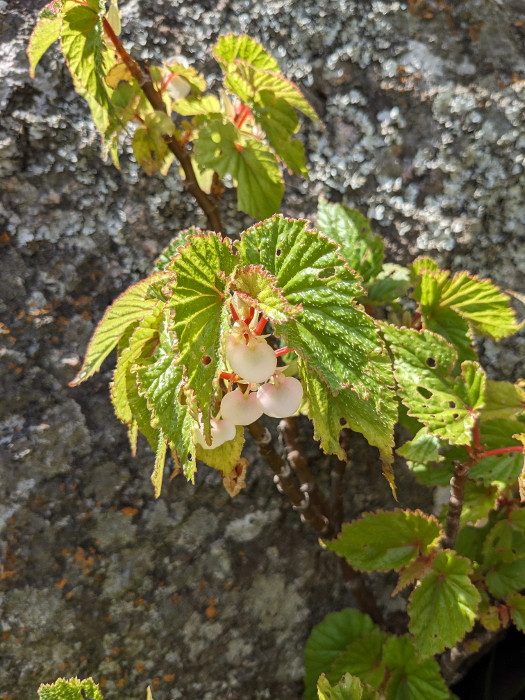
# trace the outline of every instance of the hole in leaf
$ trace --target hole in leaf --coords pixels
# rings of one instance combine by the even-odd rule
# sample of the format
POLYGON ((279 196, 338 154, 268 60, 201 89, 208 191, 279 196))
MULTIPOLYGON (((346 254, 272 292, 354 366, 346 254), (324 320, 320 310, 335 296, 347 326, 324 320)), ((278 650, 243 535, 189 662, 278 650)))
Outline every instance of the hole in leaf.
POLYGON ((453 400, 449 401, 449 407, 452 408, 456 408, 456 404, 453 400))
POLYGON ((282 254, 282 250, 280 249, 276 249, 276 257, 278 257, 282 254))
POLYGON ((208 355, 204 355, 202 358, 202 363, 206 366, 210 364, 211 363, 211 359, 208 355))
POLYGON ((459 414, 458 413, 454 413, 453 416, 454 420, 455 419, 459 418, 459 414))
POLYGON ((418 393, 425 398, 428 399, 432 397, 432 392, 427 389, 423 387, 418 386, 417 389, 418 393))
POLYGON ((346 419, 343 417, 341 418, 340 418, 339 422, 341 426, 345 426, 347 423, 346 419))
POLYGON ((366 233, 366 227, 363 226, 360 231, 361 235, 365 235, 366 233))
POLYGON ((193 457, 192 453, 190 452, 188 452, 187 457, 187 461, 190 462, 192 461, 193 457))
POLYGON ((334 276, 335 274, 335 270, 333 267, 329 267, 319 271, 317 275, 318 279, 328 279, 334 276))
POLYGON ((437 366, 437 362, 436 361, 433 357, 429 357, 426 361, 427 366, 431 368, 435 368, 437 366))

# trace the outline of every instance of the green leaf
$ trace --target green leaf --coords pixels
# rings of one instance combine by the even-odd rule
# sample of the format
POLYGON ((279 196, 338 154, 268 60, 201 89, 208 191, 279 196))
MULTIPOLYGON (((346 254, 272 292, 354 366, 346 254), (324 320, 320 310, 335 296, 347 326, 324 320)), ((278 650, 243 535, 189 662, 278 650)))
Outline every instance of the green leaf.
POLYGON ((360 398, 351 387, 342 390, 334 397, 317 375, 310 372, 303 361, 299 361, 300 376, 308 398, 308 416, 312 419, 314 426, 314 438, 320 441, 321 448, 328 454, 335 454, 341 459, 347 458, 339 443, 339 434, 343 423, 351 429, 364 435, 368 442, 379 449, 383 463, 385 475, 393 487, 389 466, 392 459, 392 448, 394 444, 393 431, 397 416, 395 401, 385 399, 382 410, 377 410, 371 401, 360 398))
POLYGON ((373 305, 395 304, 399 297, 403 296, 410 286, 410 278, 408 269, 402 266, 392 263, 384 263, 382 269, 375 278, 367 286, 367 296, 366 303, 373 305))
POLYGON ((324 674, 319 678, 317 689, 319 700, 379 700, 379 696, 373 688, 364 683, 358 678, 347 673, 340 680, 336 685, 331 685, 324 674))
POLYGON ((427 659, 423 661, 416 660, 413 642, 407 635, 400 637, 391 637, 386 643, 384 653, 384 660, 391 674, 386 687, 386 700, 441 700, 449 699, 449 692, 441 675, 438 663, 433 659, 427 659))
POLYGON ((345 649, 332 664, 330 670, 330 678, 334 679, 342 677, 347 672, 357 677, 377 690, 382 684, 386 670, 383 658, 383 646, 388 636, 379 630, 373 631, 359 639, 347 645, 345 649))
POLYGON ((363 291, 356 278, 339 255, 337 244, 316 231, 307 229, 307 222, 303 220, 289 220, 279 216, 275 216, 254 226, 243 233, 237 246, 244 264, 261 264, 276 278, 284 296, 291 305, 302 305, 302 311, 287 324, 275 328, 277 335, 283 335, 289 347, 294 349, 304 360, 310 371, 315 371, 335 394, 350 384, 362 399, 372 401, 379 411, 386 403, 391 379, 388 368, 389 362, 373 321, 354 300, 363 291))
POLYGON ((188 236, 188 243, 179 249, 168 268, 177 274, 168 307, 175 312, 173 327, 177 335, 179 352, 176 363, 184 365, 186 385, 190 405, 195 404, 192 408, 194 419, 201 412, 206 438, 209 434, 213 392, 218 388, 219 375, 224 365, 222 354, 223 343, 230 327, 230 315, 226 300, 228 294, 227 279, 235 265, 237 256, 233 253, 230 241, 214 233, 188 236))
POLYGON ((260 265, 252 265, 236 268, 230 290, 236 292, 238 296, 250 306, 254 307, 266 317, 279 324, 285 323, 300 313, 301 309, 300 305, 291 306, 287 301, 278 285, 277 279, 260 265))
POLYGON ((491 594, 497 598, 503 598, 509 594, 521 591, 524 587, 525 575, 525 558, 507 563, 499 563, 495 569, 488 572, 486 576, 487 587, 491 594))
POLYGON ((520 383, 513 384, 508 382, 487 380, 486 387, 485 405, 481 412, 480 421, 488 421, 496 419, 516 419, 525 412, 525 391, 523 387, 520 383))
POLYGON ((486 568, 499 565, 501 563, 509 564, 520 558, 525 558, 525 511, 521 509, 508 512, 504 518, 495 523, 486 537, 483 544, 483 548, 484 564, 486 568))
POLYGON ((151 276, 130 287, 118 297, 106 311, 90 341, 82 367, 74 379, 70 382, 70 386, 76 386, 90 377, 99 369, 103 361, 116 345, 129 326, 140 321, 153 310, 157 303, 156 299, 147 298, 148 290, 151 284, 159 282, 165 283, 174 276, 169 273, 162 272, 151 276))
POLYGON ((456 361, 456 352, 441 336, 429 331, 419 331, 382 324, 382 328, 394 354, 395 375, 399 385, 399 393, 403 402, 407 406, 409 415, 413 416, 428 427, 432 434, 456 444, 470 444, 472 440, 472 429, 478 413, 484 402, 484 373, 479 364, 467 361, 463 363, 461 376, 456 378, 452 374, 456 361))
POLYGON ((131 386, 133 395, 136 393, 135 378, 130 376, 132 366, 143 356, 149 357, 154 350, 158 342, 159 330, 163 316, 162 304, 157 302, 150 312, 137 324, 128 327, 118 345, 117 362, 114 372, 110 393, 116 415, 123 423, 130 425, 133 419, 133 415, 127 393, 128 386, 131 386))
POLYGON ((197 444, 197 457, 208 466, 222 473, 223 476, 227 476, 237 464, 240 458, 245 441, 244 436, 244 428, 241 426, 236 426, 236 435, 234 439, 227 441, 218 447, 213 449, 205 449, 197 444))
POLYGON ((184 388, 183 367, 174 363, 177 352, 175 335, 164 326, 160 332, 159 343, 154 356, 147 361, 135 365, 131 370, 136 373, 140 393, 146 398, 151 414, 153 427, 159 428, 170 445, 176 464, 181 467, 187 479, 192 481, 196 470, 193 434, 195 422, 184 403, 184 388))
POLYGON ((291 172, 295 172, 308 178, 304 148, 301 142, 290 137, 298 130, 299 125, 297 116, 293 108, 282 98, 276 98, 271 92, 263 91, 259 96, 261 104, 252 106, 252 112, 256 121, 262 128, 271 146, 279 158, 291 172))
POLYGON ((341 245, 341 252, 350 267, 361 275, 365 284, 377 276, 381 270, 384 256, 384 245, 379 235, 372 236, 370 222, 359 211, 350 209, 342 204, 332 204, 321 198, 318 204, 318 210, 317 225, 322 232, 341 245))
POLYGON ((520 327, 517 323, 514 312, 510 306, 510 297, 502 292, 489 280, 482 280, 465 272, 456 273, 451 280, 448 271, 439 271, 433 261, 423 259, 415 263, 413 267, 416 280, 414 295, 419 302, 422 316, 427 321, 435 317, 437 309, 450 309, 460 315, 477 333, 498 339, 517 332, 520 327))
POLYGON ((208 115, 221 112, 221 107, 218 98, 212 95, 204 95, 202 96, 190 96, 186 98, 181 98, 173 101, 172 106, 172 110, 183 116, 208 115))
POLYGON ((354 569, 366 571, 381 570, 379 571, 399 570, 421 554, 425 554, 436 545, 442 534, 441 528, 435 517, 426 515, 421 512, 396 509, 391 512, 366 513, 361 519, 343 525, 342 531, 336 540, 324 544, 330 549, 346 559, 354 569))
POLYGON ((186 244, 186 237, 189 235, 197 235, 203 232, 196 228, 191 228, 180 232, 171 241, 168 246, 164 249, 155 262, 155 268, 158 270, 164 270, 169 267, 172 259, 177 252, 179 248, 186 244))
POLYGON ((324 672, 332 683, 337 682, 340 678, 331 678, 330 671, 332 665, 350 644, 368 635, 373 631, 378 629, 368 616, 354 609, 347 609, 327 615, 322 622, 315 626, 307 642, 305 650, 305 700, 315 700, 317 696, 316 688, 319 676, 324 672))
POLYGON ((198 72, 193 66, 186 66, 180 63, 175 62, 169 64, 167 67, 170 72, 183 78, 190 86, 193 95, 197 96, 206 90, 206 81, 203 75, 198 72))
POLYGON ((440 462, 444 458, 439 454, 439 450, 443 443, 434 435, 429 434, 427 428, 422 428, 411 441, 407 441, 403 446, 397 449, 397 453, 406 458, 406 460, 420 463, 433 462, 440 462))
POLYGON ((492 526, 490 522, 482 526, 478 526, 466 525, 460 529, 456 540, 455 547, 457 553, 475 562, 481 563, 483 557, 482 552, 483 544, 488 532, 492 526))
POLYGON ((237 187, 238 208, 256 218, 265 218, 276 212, 279 208, 284 191, 283 179, 277 160, 269 148, 256 139, 240 132, 233 123, 225 122, 222 115, 206 120, 199 130, 194 145, 194 156, 200 170, 209 169, 215 170, 221 178, 228 174, 234 179, 237 187))
POLYGON ((91 700, 104 700, 97 684, 90 678, 81 681, 76 678, 66 680, 60 677, 54 684, 43 684, 39 686, 38 693, 40 700, 83 700, 88 697, 91 700))
POLYGON ((437 553, 432 566, 432 572, 426 576, 411 594, 408 609, 410 620, 409 628, 415 639, 415 645, 419 658, 429 657, 442 651, 447 647, 452 647, 473 627, 480 598, 480 594, 470 580, 471 566, 469 560, 458 556, 452 550, 444 550, 437 553))
POLYGON ((30 65, 30 75, 33 79, 35 75, 35 69, 41 58, 51 45, 60 38, 61 17, 57 16, 50 18, 40 16, 40 17, 31 35, 27 49, 27 53, 30 65))
POLYGON ((507 597, 506 602, 509 608, 510 614, 513 621, 516 626, 520 631, 525 632, 525 596, 518 594, 514 594, 507 597))
POLYGON ((114 55, 106 49, 102 37, 103 28, 101 15, 98 8, 100 3, 96 2, 92 3, 93 7, 88 4, 84 5, 79 5, 69 1, 65 6, 66 11, 63 17, 60 36, 62 50, 76 86, 80 86, 100 105, 112 113, 112 107, 105 81, 105 76, 114 63, 114 55))
POLYGON ((224 70, 236 59, 240 59, 244 60, 255 67, 276 72, 279 72, 279 66, 276 60, 265 50, 261 44, 251 37, 246 35, 241 35, 228 34, 219 37, 218 43, 213 48, 213 55, 224 70))

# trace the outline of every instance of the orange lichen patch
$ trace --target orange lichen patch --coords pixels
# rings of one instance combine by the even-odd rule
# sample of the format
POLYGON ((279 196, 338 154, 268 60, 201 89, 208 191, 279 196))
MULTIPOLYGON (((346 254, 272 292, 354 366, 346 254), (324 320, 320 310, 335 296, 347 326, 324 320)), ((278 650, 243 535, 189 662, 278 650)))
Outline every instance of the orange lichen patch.
POLYGON ((146 668, 145 664, 141 662, 137 662, 135 666, 137 673, 138 673, 140 674, 144 672, 146 668))
POLYGON ((175 679, 175 674, 166 674, 165 676, 164 674, 163 680, 168 683, 171 682, 173 682, 175 679))
POLYGON ((476 41, 479 40, 480 35, 482 27, 483 27, 483 22, 477 22, 472 25, 469 29, 469 37, 472 41, 476 41))
POLYGON ((102 676, 99 681, 99 684, 100 688, 104 688, 107 684, 107 678, 104 676, 102 676))
POLYGON ((160 680, 158 677, 154 677, 156 678, 153 678, 151 684, 153 688, 153 690, 158 690, 160 686, 160 680))
POLYGON ((208 606, 206 609, 205 613, 207 618, 210 619, 214 618, 216 614, 217 610, 216 609, 216 601, 213 599, 208 598, 206 602, 207 602, 208 606))
POLYGON ((7 245, 11 242, 11 238, 7 232, 2 232, 0 235, 0 244, 3 245, 7 245))
POLYGON ((172 598, 172 602, 175 604, 177 604, 182 600, 183 596, 181 595, 173 595, 172 598))
POLYGON ((62 578, 59 582, 55 584, 55 587, 59 589, 62 589, 65 585, 67 583, 67 579, 66 578, 62 578))
POLYGON ((127 506, 123 508, 122 507, 121 511, 123 514, 128 515, 133 517, 134 516, 138 513, 138 509, 130 506, 127 506))
POLYGON ((92 320, 92 313, 86 310, 81 313, 81 318, 88 321, 92 320))
POLYGON ((207 585, 205 580, 201 580, 199 583, 199 590, 202 591, 206 586, 207 585))
POLYGON ((2 637, 2 641, 4 641, 4 642, 8 640, 11 634, 11 631, 8 630, 8 631, 3 632, 2 637))
POLYGON ((0 334, 3 335, 8 334, 10 333, 10 329, 7 326, 7 325, 2 322, 0 322, 0 334))
POLYGON ((95 565, 95 560, 91 553, 89 554, 82 548, 78 546, 73 556, 75 560, 80 566, 84 574, 89 574, 95 565))
POLYGON ((81 295, 81 296, 74 300, 72 305, 76 307, 80 306, 87 305, 89 304, 91 300, 89 296, 87 295, 81 295))
POLYGON ((145 604, 145 601, 143 597, 139 595, 133 602, 134 602, 134 606, 139 607, 145 604))

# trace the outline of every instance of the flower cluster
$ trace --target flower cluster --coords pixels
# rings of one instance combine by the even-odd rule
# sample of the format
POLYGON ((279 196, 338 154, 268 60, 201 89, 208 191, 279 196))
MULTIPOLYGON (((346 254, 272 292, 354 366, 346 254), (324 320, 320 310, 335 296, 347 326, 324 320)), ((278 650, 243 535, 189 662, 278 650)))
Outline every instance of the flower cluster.
POLYGON ((221 376, 229 380, 229 391, 222 397, 219 414, 211 422, 211 445, 207 444, 201 431, 196 431, 196 440, 205 449, 213 449, 235 437, 237 425, 246 426, 257 420, 264 414, 276 418, 284 418, 296 413, 302 400, 303 390, 301 383, 298 379, 284 375, 282 369, 277 367, 277 356, 286 352, 287 348, 276 351, 269 345, 262 332, 267 321, 251 307, 242 321, 232 305, 235 322, 226 343, 225 356, 228 364, 232 371, 221 376))

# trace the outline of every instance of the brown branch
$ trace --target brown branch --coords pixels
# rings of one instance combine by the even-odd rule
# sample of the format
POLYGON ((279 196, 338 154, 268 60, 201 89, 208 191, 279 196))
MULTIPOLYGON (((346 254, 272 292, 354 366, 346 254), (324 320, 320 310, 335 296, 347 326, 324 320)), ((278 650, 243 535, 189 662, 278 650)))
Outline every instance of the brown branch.
POLYGON ((442 542, 443 548, 454 548, 457 535, 459 530, 460 518, 462 511, 467 480, 470 469, 470 464, 462 464, 455 461, 454 466, 455 473, 450 482, 451 490, 445 532, 442 542))
POLYGON ((340 532, 344 517, 344 477, 348 462, 343 461, 334 456, 332 457, 331 478, 331 522, 333 529, 334 535, 340 532))
POLYGON ((287 496, 295 510, 299 512, 302 520, 308 524, 320 535, 326 536, 328 529, 328 520, 312 502, 308 493, 301 490, 290 466, 275 450, 269 430, 256 421, 247 427, 258 446, 260 453, 274 473, 274 482, 279 490, 287 496))
MULTIPOLYGON (((309 494, 310 500, 318 509, 323 516, 330 520, 330 509, 324 495, 320 489, 316 479, 309 467, 307 461, 302 453, 299 440, 298 427, 298 421, 297 417, 288 417, 281 420, 279 427, 280 432, 289 463, 294 470, 301 485, 301 491, 309 494)), ((334 534, 332 525, 330 527, 330 534, 334 534)))
POLYGON ((362 573, 354 569, 345 559, 341 559, 340 564, 344 579, 360 611, 369 615, 376 624, 383 626, 383 616, 372 591, 367 584, 362 573))
MULTIPOLYGON (((225 230, 220 219, 217 201, 205 193, 198 184, 196 176, 188 150, 181 144, 175 136, 166 136, 165 140, 168 147, 178 160, 185 174, 184 186, 190 192, 206 215, 211 230, 225 234, 225 230)), ((167 112, 163 99, 155 87, 149 73, 143 69, 129 54, 113 30, 109 22, 104 17, 103 22, 104 30, 114 46, 116 52, 137 82, 153 108, 157 111, 167 112)))

